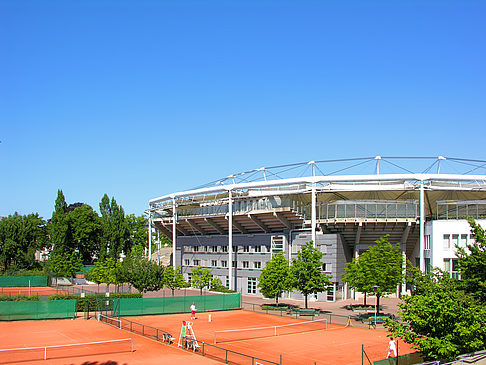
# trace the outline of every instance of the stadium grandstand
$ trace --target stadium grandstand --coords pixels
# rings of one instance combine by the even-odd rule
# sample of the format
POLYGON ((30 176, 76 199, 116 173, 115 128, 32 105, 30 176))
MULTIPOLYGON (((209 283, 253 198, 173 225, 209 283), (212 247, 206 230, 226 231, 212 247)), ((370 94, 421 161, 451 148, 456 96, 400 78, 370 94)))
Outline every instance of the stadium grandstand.
MULTIPOLYGON (((389 235, 390 242, 399 243, 404 257, 425 271, 437 267, 457 277, 455 245, 464 245, 472 240, 467 218, 472 217, 484 226, 486 222, 486 161, 447 157, 375 157, 314 161, 261 168, 235 174, 192 189, 168 194, 149 201, 149 224, 172 241, 172 264, 181 267, 186 279, 191 279, 191 271, 198 266, 206 267, 229 288, 245 294, 258 294, 257 281, 262 269, 276 251, 284 251, 287 259, 295 258, 301 246, 310 241, 325 254, 322 259, 323 269, 332 278, 333 286, 313 299, 323 301, 334 301, 347 298, 351 293, 341 278, 346 264, 370 247, 380 236, 389 235)), ((299 293, 290 293, 293 298, 301 298, 299 293)), ((397 292, 407 290, 403 285, 397 292)))

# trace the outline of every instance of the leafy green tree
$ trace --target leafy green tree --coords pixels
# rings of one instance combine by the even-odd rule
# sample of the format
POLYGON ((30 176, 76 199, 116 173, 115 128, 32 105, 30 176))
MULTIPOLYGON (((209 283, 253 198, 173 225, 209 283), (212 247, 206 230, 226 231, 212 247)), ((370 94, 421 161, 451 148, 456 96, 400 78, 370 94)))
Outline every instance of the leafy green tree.
POLYGON ((179 289, 187 286, 187 283, 186 283, 182 274, 179 266, 178 268, 174 270, 175 269, 171 266, 170 266, 165 269, 163 277, 163 281, 164 285, 172 290, 172 296, 174 296, 174 293, 175 289, 179 289))
POLYGON ((81 270, 83 266, 81 257, 76 252, 72 251, 70 253, 66 252, 56 252, 51 254, 48 265, 50 271, 61 277, 74 277, 75 273, 81 270))
POLYGON ((472 219, 469 219, 469 223, 471 227, 471 231, 474 236, 474 242, 469 244, 465 247, 457 247, 457 253, 459 270, 461 277, 460 283, 466 292, 470 293, 481 301, 486 303, 486 235, 484 229, 472 219))
POLYGON ((116 284, 120 283, 117 269, 119 264, 114 258, 108 257, 106 258, 97 260, 95 263, 95 267, 90 270, 90 274, 88 276, 89 280, 95 281, 97 283, 103 283, 107 284, 107 289, 112 284, 116 284))
POLYGON ((144 257, 138 250, 134 249, 130 253, 119 267, 118 272, 118 277, 120 281, 129 283, 139 291, 139 292, 144 293, 148 291, 156 291, 162 289, 164 284, 164 273, 165 267, 153 261, 151 261, 144 257))
POLYGON ((400 322, 388 320, 385 324, 393 335, 411 344, 424 355, 427 360, 452 359, 461 354, 483 350, 486 346, 486 306, 471 295, 459 290, 457 281, 450 278, 449 274, 437 271, 426 274, 415 268, 410 270, 408 274, 412 280, 407 281, 415 284, 415 291, 413 296, 405 296, 399 306, 400 322))
POLYGON ((122 251, 129 252, 130 248, 129 232, 128 229, 123 208, 117 204, 117 203, 113 196, 110 202, 109 197, 105 194, 100 203, 100 208, 103 231, 103 241, 100 250, 100 257, 102 258, 106 256, 118 259, 122 251))
POLYGON ((211 283, 212 277, 210 270, 206 268, 196 267, 196 268, 192 270, 192 278, 191 285, 195 287, 200 289, 200 295, 202 295, 202 292, 203 288, 207 287, 209 288, 211 283))
POLYGON ((327 274, 322 271, 322 263, 321 261, 324 254, 314 247, 312 241, 302 246, 297 255, 297 258, 293 260, 290 270, 292 281, 292 287, 302 293, 305 299, 305 308, 308 308, 308 294, 315 294, 327 290, 327 287, 332 284, 327 274))
POLYGON ((210 288, 210 290, 225 293, 229 293, 234 292, 225 286, 223 285, 221 280, 219 278, 215 278, 213 277, 211 281, 210 288))
POLYGON ((403 279, 402 267, 403 263, 402 253, 398 244, 392 245, 388 240, 387 235, 375 241, 376 244, 371 247, 351 263, 347 265, 343 279, 352 285, 357 291, 372 292, 377 296, 377 311, 380 307, 379 303, 382 295, 396 291, 397 286, 403 279))
POLYGON ((3 270, 7 271, 12 264, 12 269, 16 270, 31 269, 36 267, 37 263, 35 259, 35 252, 45 246, 47 241, 47 236, 46 223, 37 213, 23 216, 16 213, 0 219, 0 261, 3 265, 3 270))
POLYGON ((266 263, 258 280, 258 287, 260 288, 260 292, 267 298, 274 298, 277 305, 279 299, 284 291, 292 290, 292 281, 290 275, 289 263, 285 258, 283 252, 278 252, 273 256, 271 260, 266 263))
POLYGON ((99 256, 100 247, 100 243, 102 239, 102 230, 101 219, 91 206, 84 204, 76 208, 68 214, 68 221, 71 232, 70 236, 72 237, 74 247, 80 254, 85 264, 92 264, 95 257, 99 256))
POLYGON ((70 229, 67 214, 67 205, 62 190, 58 190, 58 194, 55 203, 55 209, 52 215, 49 227, 49 232, 52 243, 52 251, 55 255, 64 254, 62 253, 70 254, 73 249, 70 229))
MULTIPOLYGON (((129 231, 129 246, 131 247, 135 245, 140 245, 145 248, 148 244, 148 229, 147 227, 148 223, 148 219, 144 216, 137 216, 134 214, 130 214, 125 217, 128 233, 129 231)), ((154 245, 151 246, 155 249, 154 245)))

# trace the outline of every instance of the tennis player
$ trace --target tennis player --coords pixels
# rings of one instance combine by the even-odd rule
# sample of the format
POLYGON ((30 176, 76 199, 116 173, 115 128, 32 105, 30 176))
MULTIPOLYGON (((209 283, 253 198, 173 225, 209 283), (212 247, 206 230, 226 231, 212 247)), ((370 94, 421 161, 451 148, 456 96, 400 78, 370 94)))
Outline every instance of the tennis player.
POLYGON ((196 319, 196 307, 194 303, 194 301, 190 307, 191 313, 191 319, 196 319))
POLYGON ((396 357, 397 357, 397 353, 396 344, 393 337, 391 337, 388 346, 388 350, 387 359, 389 358, 391 353, 393 352, 393 356, 396 357))

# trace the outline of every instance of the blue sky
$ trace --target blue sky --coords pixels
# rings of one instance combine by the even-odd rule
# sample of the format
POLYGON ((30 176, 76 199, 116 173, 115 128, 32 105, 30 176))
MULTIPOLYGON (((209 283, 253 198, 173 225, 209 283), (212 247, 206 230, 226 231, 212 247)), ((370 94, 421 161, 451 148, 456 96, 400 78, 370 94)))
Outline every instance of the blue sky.
POLYGON ((114 197, 127 213, 142 214, 150 199, 203 184, 235 172, 293 162, 378 155, 399 156, 445 156, 484 159, 486 123, 486 2, 470 0, 319 1, 254 0, 238 1, 148 1, 0 0, 0 215, 37 212, 47 219, 51 216, 58 188, 63 190, 68 203, 85 202, 97 209, 104 192, 114 197))

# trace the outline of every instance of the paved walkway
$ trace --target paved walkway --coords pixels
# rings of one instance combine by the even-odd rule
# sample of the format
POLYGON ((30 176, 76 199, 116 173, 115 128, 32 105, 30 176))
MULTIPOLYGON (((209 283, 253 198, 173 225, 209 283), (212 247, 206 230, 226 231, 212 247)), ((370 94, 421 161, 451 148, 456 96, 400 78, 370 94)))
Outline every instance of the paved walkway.
MULTIPOLYGON (((355 304, 363 304, 365 300, 361 299, 358 300, 349 299, 335 302, 326 302, 308 301, 308 307, 323 310, 336 315, 347 315, 345 316, 356 314, 351 311, 344 308, 346 305, 355 304)), ((380 298, 380 303, 383 313, 397 314, 398 304, 402 300, 395 298, 380 298)), ((248 295, 242 295, 242 302, 254 304, 275 303, 275 300, 264 298, 260 296, 248 295)), ((283 298, 279 298, 279 304, 282 303, 296 305, 304 309, 305 305, 304 300, 299 300, 283 298)), ((368 305, 374 305, 375 301, 375 297, 370 297, 366 299, 368 305)))

